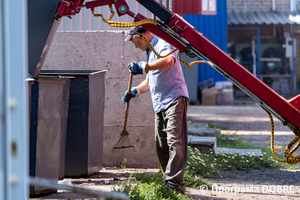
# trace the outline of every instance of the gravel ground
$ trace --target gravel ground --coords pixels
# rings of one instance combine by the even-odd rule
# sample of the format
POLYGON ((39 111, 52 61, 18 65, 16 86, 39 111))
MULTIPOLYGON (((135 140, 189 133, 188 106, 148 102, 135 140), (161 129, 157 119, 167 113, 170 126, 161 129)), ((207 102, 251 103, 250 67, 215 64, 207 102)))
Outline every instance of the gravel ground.
MULTIPOLYGON (((274 200, 281 199, 300 199, 300 174, 300 170, 284 170, 265 168, 258 170, 244 171, 238 170, 224 174, 223 178, 213 179, 208 179, 213 185, 213 190, 208 190, 204 187, 196 188, 187 188, 187 195, 197 200, 218 199, 223 200, 227 199, 254 200, 263 200, 270 199, 274 200)), ((270 132, 271 128, 269 118, 266 112, 258 106, 253 103, 248 105, 218 106, 189 106, 188 117, 190 123, 196 123, 200 126, 205 126, 210 123, 216 126, 225 126, 230 129, 227 131, 222 131, 222 133, 234 133, 242 137, 248 142, 259 147, 266 147, 270 146, 270 132)), ((133 173, 140 172, 146 172, 150 173, 157 172, 157 169, 130 169, 104 168, 97 174, 92 176, 87 179, 72 179, 72 184, 99 190, 110 191, 117 184, 119 180, 126 179, 133 173), (105 180, 109 180, 109 184, 105 184, 105 180)), ((284 147, 294 138, 294 134, 286 127, 283 126, 280 121, 274 118, 275 128, 275 145, 284 147)), ((57 193, 37 198, 31 198, 31 200, 44 199, 92 199, 92 198, 72 193, 57 193)), ((294 154, 299 155, 299 150, 294 154)), ((278 153, 283 154, 283 151, 278 151, 278 153)))
MULTIPOLYGON (((190 106, 189 109, 188 116, 189 122, 195 124, 199 123, 199 127, 209 123, 215 126, 222 127, 226 127, 230 129, 222 131, 220 132, 224 134, 228 133, 231 134, 236 134, 244 138, 248 142, 258 147, 269 147, 271 139, 271 125, 269 117, 267 113, 261 107, 254 105, 250 105, 218 106, 190 106)), ((282 146, 284 148, 294 139, 295 135, 285 126, 276 118, 272 118, 274 119, 274 127, 275 131, 274 144, 278 146, 282 146)), ((283 155, 284 151, 277 151, 277 153, 283 155)), ((295 155, 300 154, 299 150, 295 152, 295 155)))
MULTIPOLYGON (((234 171, 222 178, 208 180, 213 183, 213 190, 203 191, 200 196, 198 190, 191 189, 189 192, 195 199, 246 199, 252 200, 265 199, 300 199, 300 183, 297 181, 300 180, 300 170, 283 170, 266 168, 262 168, 259 170, 244 171, 238 170, 234 171)), ((215 126, 230 128, 228 131, 221 131, 221 133, 234 133, 241 137, 246 141, 257 147, 269 147, 271 138, 270 134, 271 127, 268 114, 260 107, 254 104, 248 105, 220 106, 190 106, 188 114, 189 122, 201 125, 209 123, 215 126)), ((276 118, 274 118, 275 134, 275 145, 284 147, 296 136, 287 127, 283 126, 281 122, 276 118)), ((300 155, 299 150, 297 150, 293 155, 300 155)), ((277 151, 277 153, 283 155, 283 151, 277 151)))

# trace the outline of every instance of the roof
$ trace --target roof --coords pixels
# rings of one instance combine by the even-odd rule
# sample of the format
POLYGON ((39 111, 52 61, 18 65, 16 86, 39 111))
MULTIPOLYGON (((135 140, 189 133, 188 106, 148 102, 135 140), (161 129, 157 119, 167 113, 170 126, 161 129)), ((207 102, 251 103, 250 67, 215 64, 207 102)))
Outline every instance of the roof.
POLYGON ((257 25, 264 24, 268 24, 266 25, 273 24, 300 24, 300 14, 299 12, 295 13, 289 12, 254 12, 247 11, 243 12, 228 12, 228 20, 227 24, 230 25, 240 25, 259 24, 257 25))

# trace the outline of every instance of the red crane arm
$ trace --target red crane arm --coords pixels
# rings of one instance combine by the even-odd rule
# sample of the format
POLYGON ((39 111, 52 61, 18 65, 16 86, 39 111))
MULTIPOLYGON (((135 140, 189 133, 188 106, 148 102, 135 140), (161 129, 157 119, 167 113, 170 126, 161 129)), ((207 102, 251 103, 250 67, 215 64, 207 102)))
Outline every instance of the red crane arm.
MULTIPOLYGON (((300 132, 300 96, 297 96, 289 101, 282 97, 238 63, 210 41, 205 36, 199 32, 179 15, 171 12, 154 0, 136 0, 150 11, 162 20, 157 25, 147 24, 142 25, 154 34, 163 39, 175 47, 179 49, 180 52, 184 52, 190 56, 198 56, 208 61, 208 63, 226 78, 260 104, 265 110, 274 115, 292 130, 298 136, 300 132)), ((70 17, 79 12, 82 7, 85 7, 94 10, 95 7, 114 4, 119 16, 125 15, 126 14, 134 18, 134 21, 140 21, 147 18, 142 15, 131 12, 125 0, 97 0, 88 2, 84 5, 84 0, 64 0, 61 4, 58 10, 57 17, 68 16, 70 17)))

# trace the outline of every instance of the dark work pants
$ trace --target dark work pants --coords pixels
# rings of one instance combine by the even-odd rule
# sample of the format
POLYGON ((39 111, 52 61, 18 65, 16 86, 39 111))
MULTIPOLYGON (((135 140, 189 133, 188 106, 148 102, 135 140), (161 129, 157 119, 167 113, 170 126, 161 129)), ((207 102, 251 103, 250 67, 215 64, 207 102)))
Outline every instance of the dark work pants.
POLYGON ((184 191, 185 185, 183 181, 184 174, 187 161, 187 140, 188 135, 187 124, 187 111, 189 103, 188 98, 180 96, 170 104, 170 106, 165 110, 155 114, 155 137, 157 154, 161 165, 164 172, 164 178, 168 187, 172 189, 180 190, 184 191))

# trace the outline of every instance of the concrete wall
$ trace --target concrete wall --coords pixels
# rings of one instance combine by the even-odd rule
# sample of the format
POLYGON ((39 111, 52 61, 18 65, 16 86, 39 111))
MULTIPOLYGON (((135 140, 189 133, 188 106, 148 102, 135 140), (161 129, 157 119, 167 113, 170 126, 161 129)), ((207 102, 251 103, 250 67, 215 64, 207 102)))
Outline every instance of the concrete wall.
MULTIPOLYGON (((90 32, 57 32, 42 70, 56 69, 59 70, 107 70, 105 78, 105 99, 103 145, 103 166, 120 166, 125 157, 128 162, 127 166, 136 167, 158 167, 154 141, 154 114, 152 111, 152 104, 149 93, 144 94, 130 102, 127 130, 131 141, 134 145, 134 148, 115 150, 112 148, 117 142, 123 129, 125 113, 125 105, 121 101, 122 96, 128 86, 129 74, 127 64, 134 60, 140 61, 146 59, 145 52, 135 48, 131 42, 124 42, 124 32, 90 32)), ((146 78, 142 75, 133 76, 133 86, 136 86, 146 78)))
MULTIPOLYGON (((250 0, 252 1, 246 0, 227 0, 228 12, 235 11, 272 11, 272 0, 250 0)), ((290 1, 288 0, 275 0, 275 4, 276 6, 275 11, 289 11, 290 9, 290 1)))

